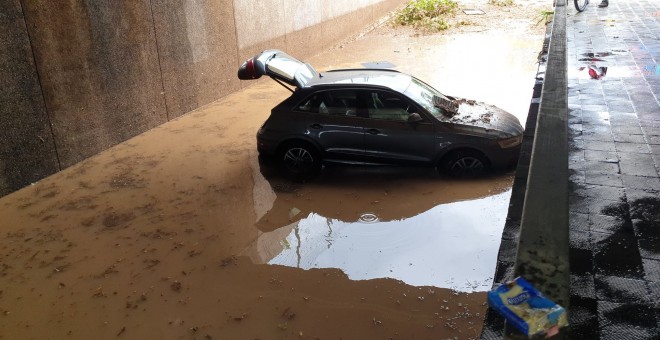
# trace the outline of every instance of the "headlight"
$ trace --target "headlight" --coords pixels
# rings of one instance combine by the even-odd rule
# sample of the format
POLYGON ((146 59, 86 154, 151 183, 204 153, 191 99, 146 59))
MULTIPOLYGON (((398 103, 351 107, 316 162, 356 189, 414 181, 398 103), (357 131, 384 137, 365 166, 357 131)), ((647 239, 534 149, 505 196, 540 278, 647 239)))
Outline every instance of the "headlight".
POLYGON ((515 147, 521 144, 522 142, 522 135, 520 136, 505 139, 499 140, 497 142, 501 148, 505 149, 515 147))

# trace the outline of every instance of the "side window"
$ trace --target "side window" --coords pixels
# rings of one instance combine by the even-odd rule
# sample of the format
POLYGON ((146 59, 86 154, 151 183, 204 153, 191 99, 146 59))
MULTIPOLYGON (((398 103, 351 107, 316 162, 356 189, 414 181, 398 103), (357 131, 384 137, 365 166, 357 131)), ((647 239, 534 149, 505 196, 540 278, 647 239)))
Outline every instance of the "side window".
POLYGON ((368 112, 370 118, 404 122, 408 120, 409 114, 408 110, 412 107, 408 99, 396 94, 382 91, 370 91, 367 97, 368 112))
POLYGON ((328 91, 322 91, 314 94, 302 102, 297 108, 298 110, 306 112, 331 115, 336 115, 355 116, 357 111, 356 104, 356 92, 353 90, 339 90, 335 91, 332 90, 328 91))

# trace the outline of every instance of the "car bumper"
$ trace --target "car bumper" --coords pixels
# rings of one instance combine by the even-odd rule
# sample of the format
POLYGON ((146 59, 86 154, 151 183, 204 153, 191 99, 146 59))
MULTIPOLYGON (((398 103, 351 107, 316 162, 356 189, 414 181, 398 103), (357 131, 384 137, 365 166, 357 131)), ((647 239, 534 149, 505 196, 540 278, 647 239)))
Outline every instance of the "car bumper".
POLYGON ((257 135, 257 150, 260 156, 274 156, 276 152, 276 148, 275 141, 265 138, 261 135, 257 135))
POLYGON ((518 161, 520 155, 521 145, 512 148, 504 149, 500 149, 494 157, 491 157, 491 165, 493 169, 507 169, 515 167, 518 161))

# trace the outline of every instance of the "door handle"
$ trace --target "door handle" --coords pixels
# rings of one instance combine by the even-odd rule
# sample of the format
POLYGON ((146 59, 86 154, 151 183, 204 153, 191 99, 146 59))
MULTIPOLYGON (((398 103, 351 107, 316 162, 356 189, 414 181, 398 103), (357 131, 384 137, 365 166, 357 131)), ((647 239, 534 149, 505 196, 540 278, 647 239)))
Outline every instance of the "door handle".
POLYGON ((317 123, 310 125, 310 128, 315 129, 320 129, 323 127, 319 124, 315 124, 317 123))
POLYGON ((372 135, 375 135, 380 134, 380 131, 376 129, 369 129, 367 132, 372 135))

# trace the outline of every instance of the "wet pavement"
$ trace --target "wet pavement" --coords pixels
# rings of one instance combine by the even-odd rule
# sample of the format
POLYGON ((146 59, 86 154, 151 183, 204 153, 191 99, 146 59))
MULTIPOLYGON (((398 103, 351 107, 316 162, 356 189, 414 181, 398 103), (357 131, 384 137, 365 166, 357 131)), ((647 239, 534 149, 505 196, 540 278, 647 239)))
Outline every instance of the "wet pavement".
POLYGON ((588 5, 586 12, 576 13, 572 8, 567 11, 569 116, 569 204, 571 287, 571 309, 572 339, 660 339, 660 178, 660 74, 657 63, 660 58, 660 3, 652 0, 612 0, 608 8, 597 8, 598 1, 588 5))
MULTIPOLYGON (((480 335, 486 308, 485 292, 492 284, 496 257, 511 192, 512 173, 496 174, 479 180, 457 181, 437 176, 431 169, 373 168, 327 168, 319 178, 306 184, 288 181, 256 156, 255 133, 272 108, 289 94, 274 82, 265 80, 143 134, 0 200, 0 339, 87 338, 218 338, 241 339, 315 338, 401 338, 476 338, 480 335)), ((320 70, 380 63, 416 75, 445 93, 496 104, 525 121, 536 68, 536 59, 543 36, 521 28, 454 35, 419 35, 397 29, 379 29, 307 60, 320 70)))

